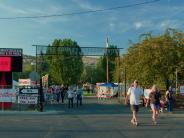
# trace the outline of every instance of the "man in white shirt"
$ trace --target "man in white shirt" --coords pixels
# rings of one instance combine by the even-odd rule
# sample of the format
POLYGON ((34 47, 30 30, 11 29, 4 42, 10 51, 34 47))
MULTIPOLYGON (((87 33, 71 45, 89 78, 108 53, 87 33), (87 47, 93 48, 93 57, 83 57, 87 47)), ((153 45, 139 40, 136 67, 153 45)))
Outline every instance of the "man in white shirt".
POLYGON ((137 127, 138 123, 137 119, 137 115, 139 108, 139 104, 140 98, 143 94, 143 90, 139 87, 138 86, 138 82, 139 81, 135 80, 132 87, 129 88, 128 91, 127 95, 125 99, 125 104, 129 103, 128 102, 128 99, 130 99, 130 105, 132 112, 132 116, 131 123, 136 125, 137 127))
POLYGON ((70 105, 73 109, 73 103, 74 93, 72 87, 70 85, 68 92, 67 90, 68 100, 68 106, 70 109, 70 105))

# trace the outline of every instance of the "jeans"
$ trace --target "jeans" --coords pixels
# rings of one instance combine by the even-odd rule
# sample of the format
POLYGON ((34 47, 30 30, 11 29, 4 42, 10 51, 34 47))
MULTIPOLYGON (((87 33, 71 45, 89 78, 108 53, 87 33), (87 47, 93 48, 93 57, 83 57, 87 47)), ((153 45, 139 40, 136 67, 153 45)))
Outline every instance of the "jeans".
POLYGON ((172 100, 168 100, 168 111, 171 112, 172 112, 173 101, 172 100))
POLYGON ((80 101, 80 107, 82 104, 82 96, 81 95, 77 95, 77 108, 79 104, 80 101))
POLYGON ((73 109, 73 98, 68 98, 68 105, 69 109, 71 106, 73 109))

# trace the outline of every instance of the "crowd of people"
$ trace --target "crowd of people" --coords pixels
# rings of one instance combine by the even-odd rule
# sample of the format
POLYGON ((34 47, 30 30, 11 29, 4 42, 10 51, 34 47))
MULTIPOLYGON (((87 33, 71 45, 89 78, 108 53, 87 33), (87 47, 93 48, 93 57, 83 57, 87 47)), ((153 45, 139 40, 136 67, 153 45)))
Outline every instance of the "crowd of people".
POLYGON ((48 88, 45 88, 43 89, 45 102, 47 104, 56 104, 65 103, 66 99, 68 100, 68 106, 69 108, 73 108, 74 106, 74 102, 76 101, 77 108, 79 105, 82 106, 83 92, 83 86, 81 85, 73 86, 75 85, 71 86, 69 86, 65 85, 67 86, 61 85, 62 86, 54 85, 48 88))
POLYGON ((157 120, 159 112, 160 110, 162 113, 165 107, 165 103, 167 103, 167 108, 168 112, 172 112, 173 108, 173 94, 172 87, 168 87, 170 88, 166 91, 165 97, 165 101, 164 102, 161 98, 161 94, 160 91, 156 85, 153 85, 149 91, 149 95, 147 99, 144 96, 143 88, 142 90, 139 86, 138 88, 138 82, 136 79, 133 84, 128 90, 127 95, 125 99, 125 104, 128 104, 129 102, 131 109, 132 113, 132 117, 131 122, 132 124, 137 126, 138 125, 138 121, 137 116, 139 109, 140 98, 142 97, 143 98, 145 102, 145 106, 148 107, 150 106, 152 113, 152 122, 155 124, 157 124, 157 120))
MULTIPOLYGON (((138 82, 139 81, 135 80, 129 89, 125 98, 125 105, 130 104, 130 107, 132 112, 132 116, 131 123, 134 125, 138 126, 138 121, 137 116, 139 109, 140 100, 142 97, 143 101, 143 105, 146 107, 150 107, 151 109, 152 114, 151 118, 153 123, 157 125, 157 120, 159 113, 159 112, 163 112, 165 108, 165 104, 167 103, 167 108, 168 112, 172 112, 173 108, 173 99, 174 101, 172 87, 169 87, 165 94, 165 99, 164 101, 162 97, 159 88, 155 85, 154 85, 149 89, 149 93, 148 97, 144 97, 144 90, 138 86, 138 82)), ((68 108, 72 108, 74 107, 74 103, 76 103, 76 106, 82 106, 83 92, 83 86, 81 83, 80 85, 74 86, 63 86, 65 85, 59 86, 53 86, 47 89, 45 87, 44 91, 45 97, 45 101, 46 103, 55 104, 64 103, 66 98, 68 101, 68 108)))

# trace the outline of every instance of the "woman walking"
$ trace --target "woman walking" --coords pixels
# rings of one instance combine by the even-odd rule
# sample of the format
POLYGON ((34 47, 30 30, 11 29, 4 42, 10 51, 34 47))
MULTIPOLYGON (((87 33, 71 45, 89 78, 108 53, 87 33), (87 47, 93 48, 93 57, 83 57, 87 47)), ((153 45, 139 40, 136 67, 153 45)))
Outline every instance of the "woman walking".
POLYGON ((155 86, 157 85, 153 85, 150 92, 149 97, 147 104, 147 106, 149 102, 150 104, 150 105, 152 112, 152 120, 154 124, 157 124, 157 120, 160 107, 160 99, 161 95, 157 87, 155 86))

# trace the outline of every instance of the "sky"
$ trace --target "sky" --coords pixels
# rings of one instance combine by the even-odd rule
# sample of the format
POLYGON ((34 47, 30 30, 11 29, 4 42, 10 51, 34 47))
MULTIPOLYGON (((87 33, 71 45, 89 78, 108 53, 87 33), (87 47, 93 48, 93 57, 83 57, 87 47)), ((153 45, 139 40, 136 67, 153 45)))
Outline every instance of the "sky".
MULTIPOLYGON (((105 46, 105 42, 107 37, 110 39, 110 43, 116 45, 120 48, 124 48, 125 53, 129 45, 129 41, 137 42, 140 35, 151 31, 155 35, 160 34, 168 27, 175 28, 183 31, 184 22, 184 0, 160 0, 159 2, 133 7, 123 8, 121 9, 88 14, 47 18, 26 19, 4 20, 0 19, 0 48, 22 48, 24 54, 31 55, 35 55, 36 49, 31 45, 47 45, 52 43, 55 38, 59 39, 70 38, 78 43, 82 47, 86 46, 103 47, 105 46)), ((4 17, 35 16, 43 15, 60 14, 84 11, 104 9, 114 7, 123 6, 152 0, 0 0, 0 18, 4 17)))

